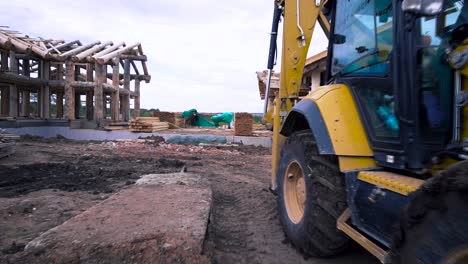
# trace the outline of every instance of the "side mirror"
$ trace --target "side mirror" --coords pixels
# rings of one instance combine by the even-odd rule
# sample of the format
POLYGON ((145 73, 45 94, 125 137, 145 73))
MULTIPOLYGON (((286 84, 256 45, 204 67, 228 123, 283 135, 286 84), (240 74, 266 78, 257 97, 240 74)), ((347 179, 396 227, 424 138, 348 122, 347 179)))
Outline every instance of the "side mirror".
POLYGON ((402 10, 405 12, 413 13, 417 15, 426 16, 434 16, 440 14, 443 10, 443 8, 444 0, 404 0, 402 6, 402 10))

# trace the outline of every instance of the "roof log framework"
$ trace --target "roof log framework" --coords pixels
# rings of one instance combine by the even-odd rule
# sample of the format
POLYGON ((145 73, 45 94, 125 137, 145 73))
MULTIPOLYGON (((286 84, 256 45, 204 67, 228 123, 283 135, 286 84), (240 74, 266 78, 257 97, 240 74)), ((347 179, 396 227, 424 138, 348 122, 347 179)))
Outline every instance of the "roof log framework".
POLYGON ((98 126, 103 126, 106 119, 114 121, 129 121, 131 99, 133 99, 134 111, 134 118, 140 114, 140 85, 141 81, 149 83, 151 78, 146 65, 147 57, 143 52, 142 45, 138 43, 127 45, 123 42, 115 43, 111 41, 102 42, 96 41, 84 44, 79 40, 67 41, 30 37, 0 25, 0 116, 12 118, 37 118, 46 119, 55 118, 68 120, 83 119, 94 120, 98 126), (85 102, 85 114, 81 115, 82 102, 85 102), (106 106, 110 102, 110 109, 106 106))

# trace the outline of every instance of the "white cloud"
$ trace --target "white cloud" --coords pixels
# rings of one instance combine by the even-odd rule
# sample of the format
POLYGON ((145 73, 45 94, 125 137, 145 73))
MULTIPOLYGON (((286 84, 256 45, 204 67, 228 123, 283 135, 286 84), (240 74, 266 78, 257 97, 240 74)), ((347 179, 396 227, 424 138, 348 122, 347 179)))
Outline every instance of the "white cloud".
MULTIPOLYGON (((142 84, 142 107, 174 111, 180 111, 192 108, 210 112, 233 111, 261 112, 263 104, 259 97, 255 71, 266 69, 273 0, 262 0, 252 1, 246 0, 230 1, 200 0, 195 2, 190 0, 166 1, 122 0, 118 1, 104 0, 65 1, 51 0, 36 1, 16 0, 0 3, 0 25, 8 25, 12 28, 34 36, 69 39, 79 39, 86 43, 96 40, 132 43, 141 42, 148 57, 148 66, 152 79, 150 84, 142 84)), ((315 46, 309 54, 318 52, 326 48, 326 38, 322 35, 317 38, 322 44, 315 46)))

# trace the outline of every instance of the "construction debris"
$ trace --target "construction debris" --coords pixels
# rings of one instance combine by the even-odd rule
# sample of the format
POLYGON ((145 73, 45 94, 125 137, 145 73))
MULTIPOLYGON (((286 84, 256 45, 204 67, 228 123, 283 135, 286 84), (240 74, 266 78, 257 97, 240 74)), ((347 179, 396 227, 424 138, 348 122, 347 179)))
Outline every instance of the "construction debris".
POLYGON ((167 122, 161 122, 159 118, 157 117, 137 117, 136 119, 131 121, 130 124, 130 131, 134 132, 145 133, 150 133, 167 130, 169 129, 169 123, 167 122))
POLYGON ((248 113, 235 113, 234 122, 234 134, 237 136, 250 136, 252 135, 253 127, 253 118, 252 114, 248 113))

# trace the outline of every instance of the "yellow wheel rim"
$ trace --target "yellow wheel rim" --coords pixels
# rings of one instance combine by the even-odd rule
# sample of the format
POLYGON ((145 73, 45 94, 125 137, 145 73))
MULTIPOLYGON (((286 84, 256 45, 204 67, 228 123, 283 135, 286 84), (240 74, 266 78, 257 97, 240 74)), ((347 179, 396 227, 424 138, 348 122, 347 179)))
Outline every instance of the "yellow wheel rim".
POLYGON ((465 246, 459 249, 454 251, 448 255, 442 263, 445 264, 464 264, 468 263, 468 247, 466 244, 465 246))
POLYGON ((306 189, 304 176, 302 170, 300 166, 296 161, 292 161, 288 166, 284 175, 284 187, 283 187, 285 207, 290 220, 295 224, 298 224, 302 219, 304 214, 304 210, 306 202, 306 189))

